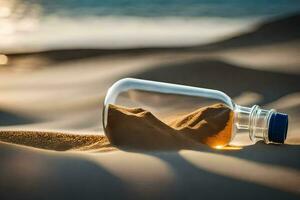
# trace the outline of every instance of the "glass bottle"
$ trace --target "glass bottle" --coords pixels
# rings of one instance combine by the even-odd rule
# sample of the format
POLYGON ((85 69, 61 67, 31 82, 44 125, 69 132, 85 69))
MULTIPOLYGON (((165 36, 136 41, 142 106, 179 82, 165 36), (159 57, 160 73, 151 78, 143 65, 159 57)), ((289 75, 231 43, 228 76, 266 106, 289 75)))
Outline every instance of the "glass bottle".
POLYGON ((106 135, 113 140, 111 135, 108 130, 107 132, 109 105, 115 105, 133 108, 141 108, 149 111, 159 119, 164 119, 163 122, 167 121, 169 115, 181 115, 192 112, 198 109, 212 105, 223 105, 230 109, 232 114, 232 120, 230 126, 230 137, 224 144, 224 140, 219 146, 217 142, 213 143, 215 147, 225 146, 241 138, 246 139, 248 143, 253 144, 259 141, 264 141, 266 144, 271 143, 284 143, 287 135, 288 121, 288 115, 277 112, 273 109, 269 110, 261 109, 257 104, 250 107, 246 107, 235 104, 231 98, 223 92, 215 90, 195 87, 168 83, 129 78, 125 78, 114 83, 109 89, 104 100, 103 115, 103 125, 106 135))

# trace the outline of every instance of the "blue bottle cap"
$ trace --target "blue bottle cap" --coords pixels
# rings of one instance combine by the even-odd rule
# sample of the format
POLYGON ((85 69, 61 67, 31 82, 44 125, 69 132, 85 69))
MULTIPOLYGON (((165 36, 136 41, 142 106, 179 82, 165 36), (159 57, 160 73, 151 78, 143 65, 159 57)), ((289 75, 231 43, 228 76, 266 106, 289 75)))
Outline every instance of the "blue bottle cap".
POLYGON ((285 140, 287 135, 288 123, 288 115, 283 113, 275 112, 271 115, 271 117, 269 122, 268 137, 270 142, 279 143, 284 143, 285 140))

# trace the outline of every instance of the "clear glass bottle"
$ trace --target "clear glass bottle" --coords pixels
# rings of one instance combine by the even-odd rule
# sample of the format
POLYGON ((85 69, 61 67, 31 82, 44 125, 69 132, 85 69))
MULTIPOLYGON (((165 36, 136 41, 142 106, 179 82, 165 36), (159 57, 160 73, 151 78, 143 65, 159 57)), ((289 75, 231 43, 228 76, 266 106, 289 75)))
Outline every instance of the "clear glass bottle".
POLYGON ((174 84, 136 79, 130 78, 126 78, 118 81, 111 86, 108 91, 104 101, 103 116, 103 125, 105 132, 110 139, 110 133, 106 130, 108 122, 108 113, 109 105, 120 105, 118 106, 141 108, 150 111, 159 119, 166 119, 171 115, 178 115, 192 112, 199 108, 212 105, 219 104, 225 105, 227 107, 232 111, 233 115, 230 140, 221 146, 234 142, 238 137, 247 138, 248 142, 253 144, 259 141, 263 141, 266 143, 284 143, 287 135, 288 121, 288 116, 285 114, 277 112, 274 110, 266 110, 262 109, 257 105, 250 107, 245 107, 235 104, 229 96, 220 91, 209 89, 174 84))

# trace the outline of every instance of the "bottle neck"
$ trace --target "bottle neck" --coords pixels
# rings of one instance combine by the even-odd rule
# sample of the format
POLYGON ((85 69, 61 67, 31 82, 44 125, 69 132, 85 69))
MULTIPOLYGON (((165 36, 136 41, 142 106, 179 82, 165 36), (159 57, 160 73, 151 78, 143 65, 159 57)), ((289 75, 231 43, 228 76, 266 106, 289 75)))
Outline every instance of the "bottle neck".
POLYGON ((270 120, 271 115, 276 111, 272 110, 266 110, 262 109, 257 105, 252 106, 254 107, 245 107, 237 105, 235 107, 235 132, 236 134, 243 133, 249 134, 249 136, 250 140, 254 143, 262 140, 266 143, 270 143, 268 135, 268 132, 270 120))

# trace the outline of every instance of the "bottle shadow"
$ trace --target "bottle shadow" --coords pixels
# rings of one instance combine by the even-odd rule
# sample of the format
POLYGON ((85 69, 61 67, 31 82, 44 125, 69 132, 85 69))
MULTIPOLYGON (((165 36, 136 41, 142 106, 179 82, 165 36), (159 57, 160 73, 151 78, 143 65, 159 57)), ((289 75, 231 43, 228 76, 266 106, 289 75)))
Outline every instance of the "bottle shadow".
MULTIPOLYGON (((260 150, 265 149, 269 150, 257 156, 258 152, 254 144, 252 148, 235 151, 225 151, 212 149, 202 146, 197 148, 181 149, 170 151, 145 151, 122 148, 123 151, 138 153, 157 158, 165 162, 175 176, 175 180, 172 186, 173 199, 177 199, 188 198, 193 199, 202 197, 203 198, 219 199, 220 198, 230 198, 233 194, 246 199, 252 199, 255 197, 278 199, 284 198, 293 199, 298 199, 299 191, 296 186, 299 182, 295 176, 299 176, 299 172, 294 169, 299 169, 299 162, 288 159, 282 159, 287 152, 283 152, 274 158, 274 150, 280 146, 268 149, 266 145, 262 145, 258 144, 260 150), (286 174, 281 183, 277 184, 276 179, 282 174, 286 174), (263 174, 267 177, 259 175, 269 170, 272 172, 263 174), (270 157, 265 160, 264 157, 270 157), (275 174, 275 177, 269 177, 275 174)), ((299 152, 289 146, 286 149, 292 152, 294 157, 299 152)))

